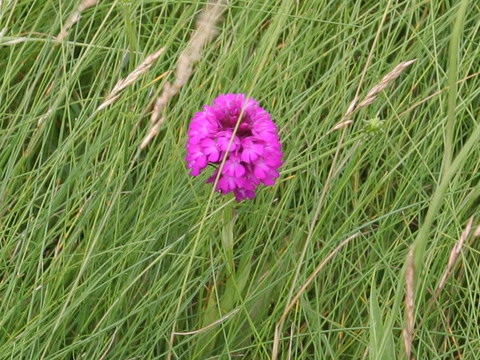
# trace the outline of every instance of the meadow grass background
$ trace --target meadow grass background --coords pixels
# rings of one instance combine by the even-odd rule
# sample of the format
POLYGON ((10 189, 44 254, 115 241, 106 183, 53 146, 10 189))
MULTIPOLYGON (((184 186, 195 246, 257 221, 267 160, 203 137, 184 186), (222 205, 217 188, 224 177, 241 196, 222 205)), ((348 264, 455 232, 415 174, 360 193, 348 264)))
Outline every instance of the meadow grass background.
POLYGON ((480 355, 480 255, 478 242, 470 235, 440 297, 431 301, 452 250, 471 215, 478 226, 480 193, 479 50, 480 7, 477 1, 423 1, 229 0, 215 38, 205 49, 188 82, 165 110, 166 120, 159 134, 143 152, 137 149, 148 130, 152 104, 166 82, 175 80, 175 64, 195 29, 195 21, 206 2, 182 1, 104 1, 86 10, 61 44, 53 40, 80 2, 45 0, 2 0, 0 10, 0 359, 271 359, 275 329, 289 303, 320 265, 345 238, 357 236, 322 267, 287 315, 279 337, 278 359, 406 359, 403 337, 406 259, 411 245, 415 252, 415 324, 411 355, 416 359, 478 359, 480 355), (277 185, 259 190, 255 201, 239 202, 212 192, 206 176, 190 177, 184 161, 187 126, 194 113, 221 93, 246 92, 268 110, 280 129, 285 161, 277 185), (358 90, 360 99, 401 61, 418 59, 370 105, 357 111, 346 128, 330 131, 343 117, 358 90), (116 83, 162 46, 166 49, 161 58, 108 108, 95 112, 116 83), (367 121, 379 117, 380 127, 367 121))

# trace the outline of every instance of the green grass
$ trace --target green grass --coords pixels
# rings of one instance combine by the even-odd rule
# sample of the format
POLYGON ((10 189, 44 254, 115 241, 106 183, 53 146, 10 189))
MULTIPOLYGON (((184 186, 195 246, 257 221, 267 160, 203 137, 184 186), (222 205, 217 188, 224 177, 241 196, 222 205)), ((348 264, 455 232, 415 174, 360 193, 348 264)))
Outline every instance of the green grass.
POLYGON ((454 271, 436 302, 430 302, 453 249, 470 216, 480 225, 480 85, 479 72, 480 6, 476 1, 329 1, 323 0, 229 1, 216 38, 206 47, 190 79, 165 110, 166 121, 157 137, 141 153, 137 150, 148 129, 152 104, 166 82, 173 81, 176 62, 195 28, 195 21, 206 2, 182 1, 104 1, 86 10, 61 45, 53 40, 79 1, 29 0, 0 0, 0 291, 0 359, 271 359, 276 328, 291 300, 327 256, 349 235, 363 233, 339 251, 322 269, 288 313, 280 334, 278 359, 406 359, 401 332, 404 326, 405 266, 410 245, 414 245, 416 266, 415 327, 412 350, 414 359, 477 359, 480 352, 480 247, 468 238, 454 271), (277 185, 259 190, 255 201, 239 203, 213 192, 206 176, 190 177, 184 163, 186 130, 193 114, 223 92, 246 92, 268 110, 280 128, 285 162, 277 185), (359 88, 360 99, 401 61, 419 59, 369 105, 355 113, 348 128, 330 131, 343 117, 359 88), (162 46, 166 53, 111 106, 95 112, 117 82, 162 46), (379 116, 382 131, 371 132, 367 121, 379 116))

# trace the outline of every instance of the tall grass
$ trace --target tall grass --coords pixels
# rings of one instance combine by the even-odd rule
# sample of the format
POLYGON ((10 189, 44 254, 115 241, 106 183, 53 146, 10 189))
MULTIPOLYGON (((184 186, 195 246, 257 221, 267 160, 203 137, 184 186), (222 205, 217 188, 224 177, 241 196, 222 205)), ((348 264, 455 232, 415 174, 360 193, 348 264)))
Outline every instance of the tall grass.
POLYGON ((226 2, 215 40, 206 45, 188 80, 163 110, 164 122, 144 149, 138 149, 151 128, 153 106, 168 82, 173 84, 178 60, 195 32, 198 16, 207 3, 190 1, 99 1, 91 7, 81 6, 82 1, 2 0, 0 10, 0 359, 273 359, 405 359, 409 356, 401 332, 411 337, 411 356, 416 359, 477 359, 480 352, 480 254, 477 235, 480 222, 480 82, 478 78, 480 7, 477 2, 423 1, 268 1, 236 0, 226 2), (236 203, 232 198, 213 193, 205 175, 192 179, 184 163, 186 132, 191 116, 220 93, 244 92, 258 100, 280 127, 285 162, 277 186, 261 189, 254 201, 236 203), (379 93, 376 100, 345 118, 353 100, 360 101, 398 65, 410 59, 418 59, 379 93), (97 111, 118 84, 161 48, 166 50, 107 107, 97 111), (450 255, 473 215, 473 227, 452 268, 450 255), (408 292, 414 306, 405 306, 406 275, 411 283, 413 269, 416 283, 408 292), (450 272, 438 296, 434 295, 446 268, 450 272), (65 24, 79 8, 82 14, 67 30, 65 24))

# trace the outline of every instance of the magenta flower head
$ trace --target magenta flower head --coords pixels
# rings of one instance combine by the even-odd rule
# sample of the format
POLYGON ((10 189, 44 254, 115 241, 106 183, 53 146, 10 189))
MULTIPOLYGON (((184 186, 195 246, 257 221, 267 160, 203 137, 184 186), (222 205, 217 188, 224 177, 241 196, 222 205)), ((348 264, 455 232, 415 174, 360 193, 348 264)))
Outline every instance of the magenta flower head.
POLYGON ((197 176, 210 164, 218 167, 206 182, 214 183, 218 173, 218 168, 227 152, 227 156, 215 190, 225 194, 233 192, 237 201, 254 198, 256 188, 262 183, 267 186, 272 186, 279 175, 278 169, 282 164, 282 151, 277 128, 267 111, 260 107, 257 101, 247 97, 243 94, 228 94, 218 96, 211 106, 205 105, 203 110, 195 114, 189 126, 186 161, 191 175, 197 176), (232 140, 235 127, 240 122, 236 134, 232 140), (232 141, 228 154, 227 151, 230 140, 232 141))

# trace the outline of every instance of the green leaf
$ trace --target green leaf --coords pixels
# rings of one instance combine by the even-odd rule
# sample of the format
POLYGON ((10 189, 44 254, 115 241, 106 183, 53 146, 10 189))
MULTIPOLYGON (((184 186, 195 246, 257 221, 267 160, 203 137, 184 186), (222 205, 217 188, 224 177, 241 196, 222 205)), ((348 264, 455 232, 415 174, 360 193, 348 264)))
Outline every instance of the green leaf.
POLYGON ((370 360, 391 360, 395 359, 395 352, 392 329, 386 329, 382 320, 382 312, 379 305, 377 292, 375 282, 375 273, 371 283, 370 304, 370 360))

